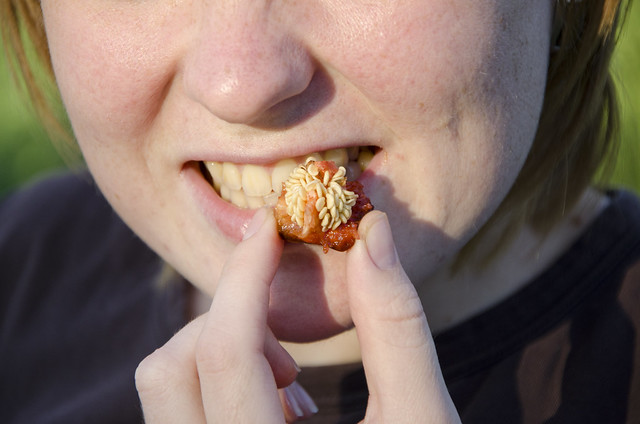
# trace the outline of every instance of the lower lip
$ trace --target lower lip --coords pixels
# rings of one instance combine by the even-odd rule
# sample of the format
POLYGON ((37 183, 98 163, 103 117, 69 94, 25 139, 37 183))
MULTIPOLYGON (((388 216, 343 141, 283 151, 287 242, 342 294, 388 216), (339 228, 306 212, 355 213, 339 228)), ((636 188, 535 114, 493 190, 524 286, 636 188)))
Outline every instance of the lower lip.
POLYGON ((209 223, 215 226, 229 239, 236 242, 240 241, 248 224, 255 212, 255 210, 239 208, 230 203, 223 200, 203 177, 196 162, 190 162, 183 168, 182 175, 190 188, 194 199, 199 208, 209 223))

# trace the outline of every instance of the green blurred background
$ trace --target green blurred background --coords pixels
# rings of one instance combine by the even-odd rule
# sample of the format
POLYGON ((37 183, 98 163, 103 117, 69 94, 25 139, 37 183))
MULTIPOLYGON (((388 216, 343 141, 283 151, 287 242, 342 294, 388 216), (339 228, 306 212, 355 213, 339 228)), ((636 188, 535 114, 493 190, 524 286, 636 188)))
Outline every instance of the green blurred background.
MULTIPOLYGON (((32 112, 18 91, 9 73, 4 55, 0 53, 0 197, 34 176, 64 167, 64 162, 58 154, 32 112)), ((614 183, 640 191, 640 11, 640 0, 636 0, 628 17, 626 29, 621 38, 621 42, 614 62, 615 72, 618 77, 620 97, 623 105, 622 116, 623 143, 613 178, 614 183)))

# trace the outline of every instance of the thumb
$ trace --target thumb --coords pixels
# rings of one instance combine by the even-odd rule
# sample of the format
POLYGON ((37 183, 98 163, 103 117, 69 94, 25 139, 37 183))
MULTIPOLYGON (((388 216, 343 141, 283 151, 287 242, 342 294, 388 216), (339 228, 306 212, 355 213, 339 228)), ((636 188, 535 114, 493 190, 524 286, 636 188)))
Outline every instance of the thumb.
POLYGON ((383 421, 391 419, 395 422, 448 422, 456 414, 442 377, 433 341, 420 300, 414 287, 401 266, 395 247, 386 214, 373 210, 364 217, 359 228, 360 238, 348 253, 347 265, 348 291, 351 314, 360 343, 363 362, 370 394, 370 402, 366 415, 383 421))

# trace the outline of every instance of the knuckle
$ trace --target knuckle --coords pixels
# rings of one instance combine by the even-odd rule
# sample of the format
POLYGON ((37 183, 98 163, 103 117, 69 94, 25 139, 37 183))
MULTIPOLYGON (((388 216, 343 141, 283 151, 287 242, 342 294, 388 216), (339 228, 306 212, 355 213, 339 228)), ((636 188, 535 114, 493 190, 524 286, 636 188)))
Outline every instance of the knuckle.
POLYGON ((388 299, 384 308, 381 308, 380 315, 381 319, 395 323, 406 322, 411 322, 415 320, 419 320, 424 317, 424 313, 421 302, 417 295, 414 291, 409 291, 403 287, 399 290, 396 290, 388 299))
POLYGON ((418 297, 406 292, 399 292, 390 298, 388 304, 378 314, 378 322, 381 327, 388 329, 386 339, 397 347, 402 347, 409 348, 422 346, 430 337, 430 333, 421 301, 418 297))
POLYGON ((167 393, 167 388, 174 386, 187 376, 191 374, 185 370, 185 364, 164 348, 160 348, 141 361, 136 370, 135 375, 135 385, 140 397, 142 400, 163 398, 167 393))
POLYGON ((209 333, 208 337, 199 339, 196 345, 195 356, 198 373, 205 374, 210 378, 215 378, 217 375, 224 379, 224 375, 233 372, 238 369, 241 362, 239 350, 235 348, 236 343, 231 335, 223 331, 216 331, 214 335, 209 333))

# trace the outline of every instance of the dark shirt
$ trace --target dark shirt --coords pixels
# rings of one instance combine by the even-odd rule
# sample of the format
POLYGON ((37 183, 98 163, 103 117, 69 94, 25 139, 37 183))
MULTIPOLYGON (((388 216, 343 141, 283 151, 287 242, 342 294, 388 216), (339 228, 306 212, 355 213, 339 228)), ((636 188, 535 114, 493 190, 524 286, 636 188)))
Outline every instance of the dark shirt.
MULTIPOLYGON (((611 203, 571 248, 548 269, 524 288, 492 308, 435 337, 435 342, 444 377, 453 400, 464 423, 608 423, 640 423, 640 346, 638 342, 640 325, 640 201, 628 192, 611 192, 611 203)), ((304 369, 298 380, 316 401, 322 413, 312 423, 354 423, 363 418, 367 399, 366 383, 361 365, 353 365, 304 369)))
MULTIPOLYGON (((184 284, 157 285, 162 262, 122 223, 87 177, 66 175, 52 178, 10 196, 0 206, 0 423, 140 423, 142 418, 133 378, 137 364, 186 323, 186 294, 184 284)), ((496 306, 437 336, 435 340, 447 385, 464 423, 607 423, 640 422, 640 349, 636 342, 640 324, 640 228, 640 202, 628 192, 612 192, 610 205, 584 234, 552 267, 518 292, 496 306)), ((299 379, 321 409, 313 423, 357 422, 363 415, 367 399, 366 383, 360 364, 303 369, 299 379)))
POLYGON ((120 220, 86 176, 63 176, 53 178, 11 196, 0 205, 0 423, 141 423, 142 417, 133 377, 138 363, 184 325, 184 302, 179 286, 157 287, 156 280, 162 263, 120 220))

